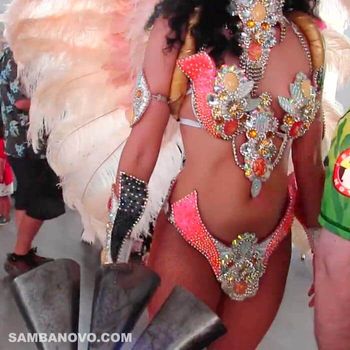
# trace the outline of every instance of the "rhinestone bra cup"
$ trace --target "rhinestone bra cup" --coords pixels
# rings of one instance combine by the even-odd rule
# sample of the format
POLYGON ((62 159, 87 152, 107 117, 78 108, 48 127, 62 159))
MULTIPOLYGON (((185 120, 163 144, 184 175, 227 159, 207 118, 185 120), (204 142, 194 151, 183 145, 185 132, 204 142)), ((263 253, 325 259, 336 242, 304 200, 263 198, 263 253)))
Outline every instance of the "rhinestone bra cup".
POLYGON ((290 97, 279 97, 278 100, 281 107, 286 113, 280 126, 271 107, 272 98, 269 93, 264 93, 256 98, 251 97, 251 93, 254 87, 254 82, 248 79, 243 70, 235 65, 230 66, 224 65, 218 70, 214 61, 205 51, 188 57, 178 61, 178 65, 183 72, 191 81, 193 91, 192 102, 195 115, 199 123, 214 137, 231 141, 233 146, 234 161, 244 172, 246 177, 252 182, 251 193, 252 197, 258 196, 262 187, 262 183, 268 180, 273 170, 281 160, 288 141, 304 135, 315 118, 320 105, 317 90, 304 73, 298 73, 296 79, 290 86, 290 97), (238 160, 236 141, 236 135, 245 134, 246 142, 238 149, 244 160, 243 164, 238 160), (274 135, 283 139, 282 145, 278 151, 273 141, 274 135))

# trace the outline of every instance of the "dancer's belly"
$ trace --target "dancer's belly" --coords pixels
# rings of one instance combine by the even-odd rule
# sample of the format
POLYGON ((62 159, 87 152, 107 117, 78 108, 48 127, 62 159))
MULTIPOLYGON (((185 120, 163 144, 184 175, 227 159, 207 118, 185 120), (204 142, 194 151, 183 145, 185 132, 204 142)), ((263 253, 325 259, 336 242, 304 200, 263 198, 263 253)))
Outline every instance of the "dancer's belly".
POLYGON ((217 140, 206 134, 204 130, 183 127, 183 135, 186 157, 186 162, 183 170, 179 176, 170 198, 170 202, 173 203, 195 190, 198 192, 198 201, 200 213, 207 228, 215 237, 224 242, 229 243, 240 234, 247 232, 254 232, 259 238, 264 238, 275 229, 283 215, 288 201, 288 185, 287 168, 288 158, 286 153, 283 159, 273 172, 269 180, 263 186, 261 194, 256 198, 252 198, 250 194, 251 183, 246 179, 242 170, 235 164, 232 154, 230 142, 217 140))

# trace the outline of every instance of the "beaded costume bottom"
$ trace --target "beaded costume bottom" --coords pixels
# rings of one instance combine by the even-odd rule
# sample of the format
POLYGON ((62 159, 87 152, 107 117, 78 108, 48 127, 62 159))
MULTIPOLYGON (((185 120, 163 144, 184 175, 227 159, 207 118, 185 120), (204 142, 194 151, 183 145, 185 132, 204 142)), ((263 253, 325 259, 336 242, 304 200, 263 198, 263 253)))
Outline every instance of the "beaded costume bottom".
POLYGON ((194 191, 188 195, 169 206, 168 216, 170 221, 185 240, 188 243, 206 257, 222 289, 232 300, 241 301, 256 295, 258 291, 261 277, 264 275, 270 257, 289 233, 293 222, 296 191, 295 181, 289 185, 289 202, 284 216, 275 230, 265 239, 260 243, 255 233, 250 233, 246 232, 240 235, 228 246, 219 241, 208 231, 203 222, 198 207, 198 193, 194 191))

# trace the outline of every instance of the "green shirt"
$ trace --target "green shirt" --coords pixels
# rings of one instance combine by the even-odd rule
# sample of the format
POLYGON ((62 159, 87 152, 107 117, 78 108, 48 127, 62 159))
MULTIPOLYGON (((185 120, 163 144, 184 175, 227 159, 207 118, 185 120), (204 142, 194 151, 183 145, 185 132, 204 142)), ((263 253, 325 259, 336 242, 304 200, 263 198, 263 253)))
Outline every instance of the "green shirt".
POLYGON ((346 239, 350 240, 350 111, 345 115, 339 122, 334 139, 332 141, 331 147, 327 159, 327 163, 325 185, 319 221, 321 225, 330 231, 346 239))

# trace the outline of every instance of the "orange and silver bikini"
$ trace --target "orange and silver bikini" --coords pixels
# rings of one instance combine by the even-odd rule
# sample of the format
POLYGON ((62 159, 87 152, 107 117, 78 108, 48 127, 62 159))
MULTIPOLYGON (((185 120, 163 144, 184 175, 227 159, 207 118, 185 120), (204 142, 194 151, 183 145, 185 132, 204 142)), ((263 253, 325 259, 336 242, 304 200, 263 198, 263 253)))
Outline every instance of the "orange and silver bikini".
MULTIPOLYGON (((203 128, 214 137, 232 142, 235 161, 252 183, 251 197, 259 196, 263 182, 269 179, 271 173, 282 157, 289 140, 302 136, 308 129, 315 117, 319 106, 317 91, 305 74, 299 72, 296 79, 291 86, 291 98, 280 97, 279 101, 282 108, 287 112, 280 126, 271 108, 271 97, 266 92, 257 98, 252 98, 250 94, 255 83, 245 77, 244 71, 235 66, 223 66, 217 70, 215 63, 207 53, 202 52, 179 61, 179 65, 191 82, 193 108, 198 124, 189 125, 203 128), (239 163, 235 143, 236 135, 245 134, 247 141, 239 148, 245 163, 239 163), (276 135, 284 140, 278 151, 272 140, 276 135)), ((234 300, 243 300, 257 294, 259 282, 265 271, 269 257, 289 233, 293 220, 296 188, 294 183, 289 185, 289 203, 285 214, 277 228, 263 242, 258 242, 255 233, 246 232, 238 236, 229 247, 214 238, 204 225, 198 207, 198 195, 195 191, 178 201, 170 205, 169 220, 188 243, 204 255, 210 264, 224 292, 234 300)), ((180 117, 180 123, 184 124, 184 119, 180 117)))
POLYGON ((304 73, 298 73, 295 81, 290 86, 291 98, 279 97, 279 103, 286 113, 281 126, 275 117, 271 105, 272 98, 267 92, 256 98, 251 98, 251 92, 254 87, 254 82, 247 79, 243 70, 234 65, 230 66, 224 65, 218 70, 212 58, 205 51, 179 61, 178 63, 181 69, 191 81, 192 91, 192 103, 197 122, 190 125, 187 119, 180 118, 180 123, 203 128, 215 137, 232 142, 235 163, 244 171, 245 176, 252 182, 251 193, 252 197, 258 196, 262 187, 262 183, 268 180, 273 170, 278 164, 282 157, 289 140, 302 136, 308 129, 314 119, 319 108, 319 102, 317 98, 317 90, 304 73), (245 162, 239 162, 236 141, 236 137, 241 134, 245 134, 247 141, 240 147, 239 151, 245 162), (278 151, 272 140, 276 136, 280 137, 283 141, 278 151))
MULTIPOLYGON (((257 197, 261 191, 264 182, 268 181, 272 172, 282 158, 287 145, 295 139, 304 135, 315 118, 320 106, 321 85, 323 73, 323 60, 315 61, 303 36, 292 22, 292 27, 301 41, 309 59, 313 78, 311 82, 303 71, 298 73, 295 80, 290 86, 290 97, 278 97, 279 104, 286 113, 280 124, 271 107, 272 97, 267 92, 256 97, 254 93, 257 85, 264 73, 270 52, 277 42, 274 27, 281 24, 281 40, 285 34, 285 26, 287 22, 282 13, 284 0, 232 0, 232 12, 240 17, 243 25, 241 45, 243 49, 241 60, 241 67, 224 65, 218 69, 213 59, 205 51, 181 57, 189 50, 182 50, 177 65, 190 82, 193 108, 196 120, 180 118, 180 124, 202 128, 214 137, 232 143, 233 159, 251 183, 251 198, 257 197), (237 150, 236 139, 238 135, 245 135, 246 140, 237 150), (283 141, 278 150, 273 140, 277 136, 283 141), (243 162, 238 159, 240 152, 243 162)), ((255 233, 247 232, 241 234, 228 246, 219 241, 207 230, 200 215, 198 203, 198 194, 195 190, 177 202, 165 206, 170 221, 186 241, 206 257, 224 292, 234 300, 243 300, 257 294, 260 280, 264 274, 270 256, 289 233, 293 219, 296 190, 295 180, 289 187, 289 201, 285 214, 277 228, 260 243, 255 233)), ((152 100, 165 103, 166 97, 151 94, 145 75, 140 73, 134 97, 134 111, 135 123, 141 119, 152 100)), ((315 35, 310 35, 311 22, 308 16, 305 36, 312 37, 315 43, 315 35)), ((296 14, 294 18, 299 25, 300 14, 296 14)), ((139 210, 138 217, 143 214, 139 210)))

